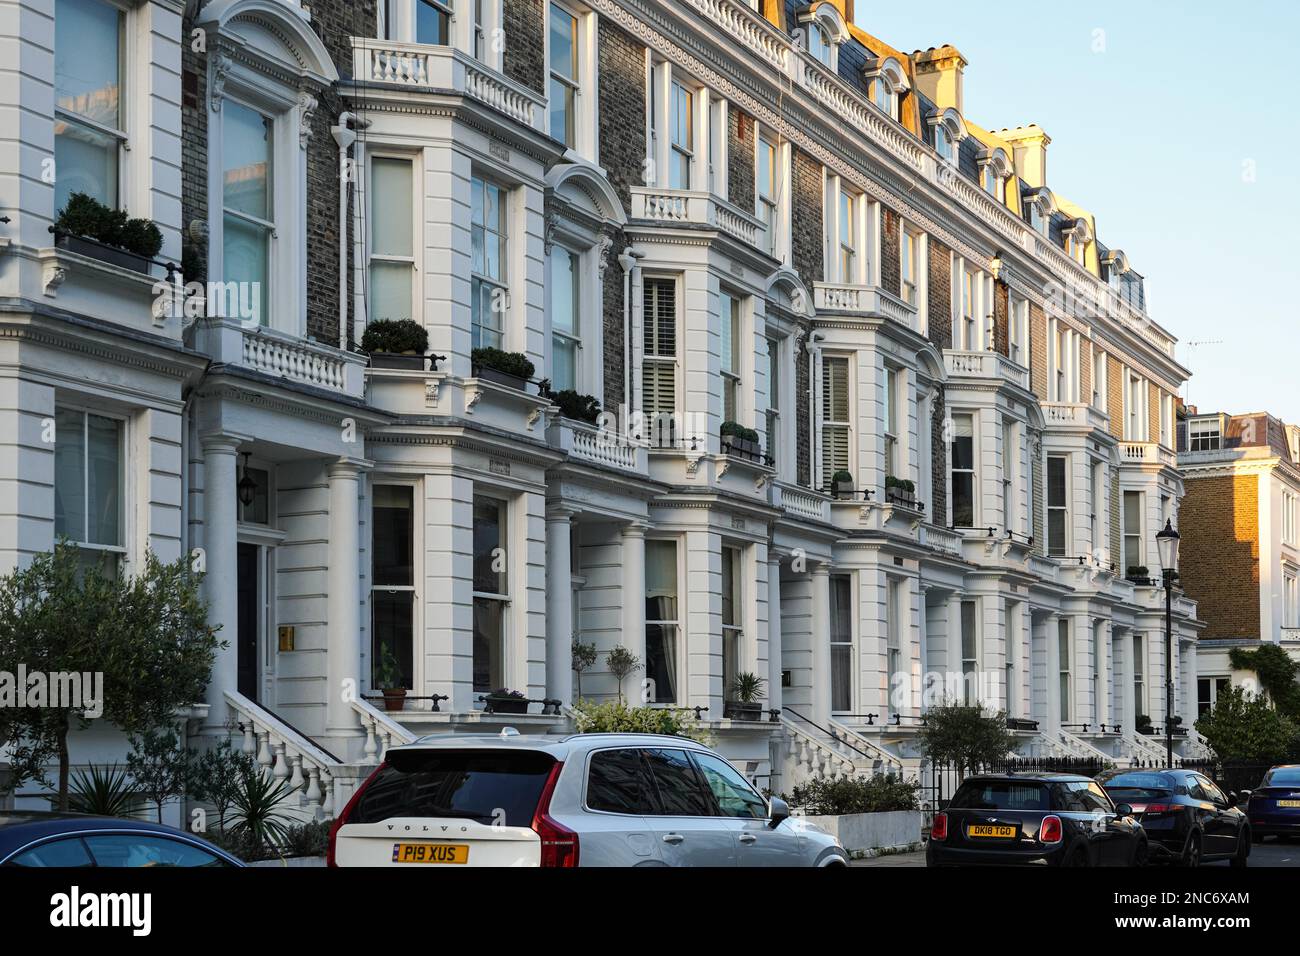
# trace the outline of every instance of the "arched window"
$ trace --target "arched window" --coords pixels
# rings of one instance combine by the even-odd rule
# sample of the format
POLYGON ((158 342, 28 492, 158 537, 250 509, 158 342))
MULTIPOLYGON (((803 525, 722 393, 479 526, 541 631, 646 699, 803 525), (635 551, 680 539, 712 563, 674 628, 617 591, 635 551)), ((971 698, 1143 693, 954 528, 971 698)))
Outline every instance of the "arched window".
POLYGON ((815 59, 833 71, 837 70, 839 46, 848 38, 847 24, 834 4, 827 2, 818 2, 799 14, 798 21, 803 32, 803 45, 807 52, 815 59))
POLYGON ((865 71, 866 78, 870 81, 871 97, 876 106, 896 121, 900 120, 901 112, 901 98, 909 88, 907 77, 900 62, 894 56, 877 61, 865 71))
POLYGON ((959 145, 967 135, 967 130, 961 115, 955 108, 950 107, 941 111, 932 113, 926 120, 932 129, 935 149, 941 159, 955 165, 958 160, 959 145))

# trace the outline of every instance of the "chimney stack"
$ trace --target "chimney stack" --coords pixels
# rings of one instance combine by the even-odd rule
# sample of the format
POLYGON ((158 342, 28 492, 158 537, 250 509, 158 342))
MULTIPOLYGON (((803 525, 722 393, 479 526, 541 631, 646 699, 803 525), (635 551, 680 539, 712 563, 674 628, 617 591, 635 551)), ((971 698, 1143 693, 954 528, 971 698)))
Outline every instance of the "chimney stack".
POLYGON ((941 110, 955 108, 959 113, 963 112, 963 71, 968 62, 955 47, 946 44, 923 51, 915 51, 912 55, 916 88, 941 110))
POLYGON ((1014 149, 1013 159, 1016 175, 1030 188, 1040 188, 1047 185, 1046 168, 1046 150, 1051 141, 1049 136, 1035 123, 1026 126, 998 131, 998 135, 1012 144, 1014 149))

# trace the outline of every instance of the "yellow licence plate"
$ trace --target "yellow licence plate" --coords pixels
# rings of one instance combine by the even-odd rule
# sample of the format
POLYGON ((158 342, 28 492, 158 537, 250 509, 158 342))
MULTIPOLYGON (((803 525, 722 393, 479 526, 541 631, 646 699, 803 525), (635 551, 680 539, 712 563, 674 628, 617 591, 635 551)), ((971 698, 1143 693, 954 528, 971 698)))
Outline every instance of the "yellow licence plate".
POLYGON ((419 843, 394 843, 392 854, 392 863, 453 864, 467 864, 469 849, 468 844, 419 843))
POLYGON ((990 838, 1007 839, 1014 838, 1017 830, 1014 826, 997 825, 970 825, 967 831, 970 838, 990 838))
POLYGON ((1277 806, 1284 808, 1300 808, 1300 800, 1295 800, 1286 799, 1277 801, 1277 806))

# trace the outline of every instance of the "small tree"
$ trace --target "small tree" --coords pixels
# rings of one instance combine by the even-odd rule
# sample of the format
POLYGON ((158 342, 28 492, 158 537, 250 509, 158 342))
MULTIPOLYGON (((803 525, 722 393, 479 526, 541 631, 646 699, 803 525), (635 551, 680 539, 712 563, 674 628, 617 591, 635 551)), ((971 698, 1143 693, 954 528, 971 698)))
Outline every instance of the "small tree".
POLYGON ((195 799, 211 804, 216 812, 219 831, 224 832, 227 826, 227 818, 245 777, 252 774, 258 767, 252 755, 233 747, 229 739, 223 739, 213 748, 203 752, 192 764, 189 785, 189 794, 195 799))
POLYGON ((620 701, 624 700, 623 689, 623 684, 626 678, 641 668, 641 663, 638 657, 622 645, 618 645, 608 652, 606 659, 608 669, 618 681, 620 701))
POLYGON ((572 668, 577 677, 577 699, 582 700, 581 678, 583 673, 594 665, 598 654, 597 645, 593 643, 582 643, 574 636, 572 643, 572 668))
POLYGON ((946 701, 926 711, 926 721, 919 734, 921 749, 932 764, 955 764, 960 775, 984 765, 1001 761, 1017 748, 1017 740, 1007 729, 1005 713, 986 716, 979 706, 946 701))
POLYGON ((196 752, 191 748, 183 747, 175 729, 168 726, 130 737, 131 750, 127 758, 127 767, 140 793, 155 804, 158 822, 162 823, 163 805, 173 798, 182 796, 190 779, 191 764, 196 752))
POLYGON ((1291 721, 1300 723, 1300 665, 1280 646, 1266 643, 1253 650, 1245 648, 1231 648, 1230 661, 1235 669, 1254 671, 1258 676, 1260 685, 1278 710, 1291 721))
MULTIPOLYGON (((86 567, 77 548, 61 540, 51 552, 36 555, 31 564, 0 578, 0 672, 42 672, 48 680, 58 674, 88 674, 102 678, 102 700, 94 702, 104 718, 129 734, 141 734, 169 723, 177 709, 203 699, 216 649, 223 644, 207 621, 207 606, 199 597, 200 576, 185 555, 166 565, 149 553, 139 574, 132 578, 109 576, 102 564, 86 567)), ((89 706, 83 701, 48 701, 46 706, 0 706, 0 747, 10 747, 14 788, 29 779, 47 783, 46 767, 58 761, 58 808, 68 808, 69 763, 68 734, 75 727, 85 728, 89 706)))
POLYGON ((1215 706, 1196 721, 1195 727, 1220 760, 1239 760, 1272 763, 1286 760, 1296 742, 1298 730, 1297 725, 1277 710, 1262 696, 1250 694, 1237 687, 1227 687, 1217 695, 1215 706))

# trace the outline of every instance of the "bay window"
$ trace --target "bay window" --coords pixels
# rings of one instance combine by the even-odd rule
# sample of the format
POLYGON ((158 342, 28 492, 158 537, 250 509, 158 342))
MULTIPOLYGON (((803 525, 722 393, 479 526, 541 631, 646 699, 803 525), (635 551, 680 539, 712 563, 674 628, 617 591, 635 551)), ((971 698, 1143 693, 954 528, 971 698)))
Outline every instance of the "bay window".
POLYGON ((73 193, 84 193, 112 208, 119 207, 121 154, 127 143, 123 113, 123 77, 125 73, 125 12, 117 6, 100 0, 56 0, 54 18, 55 115, 54 119, 55 211, 62 210, 73 193))
POLYGON ((222 258, 224 281, 245 284, 250 291, 247 297, 241 294, 240 300, 257 303, 259 324, 269 324, 269 290, 271 241, 276 229, 273 191, 273 120, 255 109, 228 98, 221 112, 223 172, 222 189, 223 228, 222 258))
POLYGON ((473 176, 471 184, 471 311, 472 347, 504 348, 505 315, 508 305, 507 272, 508 212, 508 192, 504 187, 479 176, 473 176))
POLYGON ((829 635, 830 651, 831 709, 833 713, 850 713, 853 708, 853 674, 854 670, 853 611, 852 579, 851 575, 837 574, 830 576, 830 631, 829 635))
POLYGON ((1064 557, 1068 552, 1068 458, 1061 456, 1049 456, 1047 460, 1047 509, 1048 555, 1054 557, 1064 557))
POLYGON ((970 414, 952 416, 952 439, 950 447, 950 476, 952 492, 952 526, 962 528, 973 527, 976 520, 974 434, 974 421, 970 414))
POLYGON ((55 535, 67 538, 89 555, 109 554, 115 562, 125 551, 125 488, 124 423, 119 419, 70 408, 57 408, 55 418, 55 461, 54 465, 55 535))
POLYGON ((579 62, 580 50, 578 18, 561 4, 552 2, 549 11, 549 119, 551 136, 570 147, 575 147, 579 89, 579 62))
POLYGON ((582 344, 581 312, 580 257, 563 246, 555 245, 551 250, 548 288, 551 310, 551 377, 553 391, 577 390, 580 382, 580 360, 582 344))
POLYGON ((474 692, 486 692, 504 686, 506 615, 509 599, 508 549, 508 507, 505 501, 482 495, 475 495, 473 501, 473 622, 472 677, 474 692))
POLYGON ((393 687, 414 688, 414 658, 413 649, 415 604, 414 571, 414 489, 409 486, 376 484, 373 491, 372 514, 371 669, 370 688, 377 689, 390 686, 381 676, 387 665, 397 667, 397 682, 393 687))
POLYGON ((850 470, 852 425, 848 358, 840 356, 824 356, 822 362, 822 488, 831 489, 833 477, 840 470, 850 470))
POLYGON ((413 183, 413 164, 409 159, 371 156, 369 262, 369 320, 419 319, 415 304, 415 250, 414 225, 415 193, 413 183))
POLYGON ((649 683, 649 703, 676 703, 678 698, 679 646, 678 558, 676 540, 648 539, 645 544, 645 586, 646 592, 645 635, 646 657, 644 674, 649 683))

